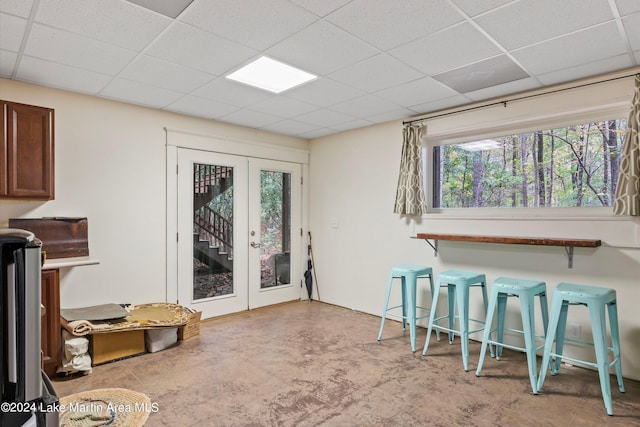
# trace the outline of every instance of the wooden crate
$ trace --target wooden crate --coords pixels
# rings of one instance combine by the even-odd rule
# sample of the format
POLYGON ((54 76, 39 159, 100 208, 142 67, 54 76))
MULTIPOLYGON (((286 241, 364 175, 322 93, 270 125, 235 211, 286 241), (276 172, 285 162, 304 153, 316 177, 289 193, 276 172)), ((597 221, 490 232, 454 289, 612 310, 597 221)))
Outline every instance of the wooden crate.
POLYGON ((90 348, 93 366, 123 358, 145 353, 145 337, 144 330, 132 330, 130 331, 122 331, 105 333, 101 333, 90 335, 90 348))
POLYGON ((178 340, 185 340, 194 336, 199 335, 200 331, 201 311, 198 311, 191 314, 187 324, 178 328, 178 340))

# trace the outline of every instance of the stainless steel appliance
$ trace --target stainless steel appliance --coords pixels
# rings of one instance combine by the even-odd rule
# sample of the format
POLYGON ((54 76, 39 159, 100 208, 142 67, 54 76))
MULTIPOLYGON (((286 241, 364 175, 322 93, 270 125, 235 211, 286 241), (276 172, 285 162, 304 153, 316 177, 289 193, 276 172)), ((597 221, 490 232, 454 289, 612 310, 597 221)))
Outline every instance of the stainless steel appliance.
POLYGON ((2 335, 0 358, 0 426, 34 426, 58 427, 58 399, 52 384, 41 369, 41 243, 31 232, 17 229, 0 229, 0 328, 2 335))

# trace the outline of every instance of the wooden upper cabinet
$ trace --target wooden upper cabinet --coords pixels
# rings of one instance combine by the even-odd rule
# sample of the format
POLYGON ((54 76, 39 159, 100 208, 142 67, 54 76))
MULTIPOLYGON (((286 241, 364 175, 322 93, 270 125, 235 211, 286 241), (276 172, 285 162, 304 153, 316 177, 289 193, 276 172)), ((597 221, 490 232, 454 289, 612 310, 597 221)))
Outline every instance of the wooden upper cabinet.
POLYGON ((3 135, 0 148, 0 198, 7 198, 41 200, 54 200, 54 110, 49 108, 28 105, 0 100, 3 112, 1 121, 3 135))

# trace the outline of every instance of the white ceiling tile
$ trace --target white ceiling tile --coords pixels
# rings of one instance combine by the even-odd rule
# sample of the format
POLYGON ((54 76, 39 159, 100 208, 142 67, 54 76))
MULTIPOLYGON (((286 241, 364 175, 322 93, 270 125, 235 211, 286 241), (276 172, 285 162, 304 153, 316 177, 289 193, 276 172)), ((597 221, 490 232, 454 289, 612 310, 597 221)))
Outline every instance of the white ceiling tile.
POLYGON ((343 84, 327 78, 321 78, 307 84, 292 89, 286 92, 286 96, 292 98, 310 103, 317 106, 326 107, 350 99, 363 95, 363 91, 343 84))
POLYGON ((262 129, 271 132, 278 133, 295 136, 297 136, 319 129, 316 125, 300 122, 295 120, 282 120, 282 121, 265 126, 260 129, 262 129))
POLYGON ((619 12, 622 16, 626 15, 640 11, 640 2, 637 0, 614 0, 617 5, 619 12))
POLYGON ((411 66, 429 75, 453 69, 497 55, 503 52, 467 22, 411 42, 392 50, 390 54, 411 66))
POLYGON ((311 139, 318 138, 336 133, 334 129, 326 128, 321 128, 303 134, 299 136, 306 139, 311 139))
POLYGON ((626 53, 626 45, 620 36, 615 21, 592 28, 515 51, 512 54, 529 73, 538 74, 554 71, 604 59, 626 53))
POLYGON ((514 0, 451 0, 459 7, 468 15, 472 17, 512 2, 514 0))
POLYGON ((457 95, 452 97, 446 98, 415 105, 411 107, 411 110, 415 111, 417 115, 424 115, 428 113, 445 109, 458 106, 462 106, 471 102, 469 98, 463 95, 457 95))
POLYGON ((21 17, 28 18, 30 14, 33 4, 33 0, 2 0, 0 3, 0 12, 4 12, 19 16, 21 17))
POLYGON ((319 16, 323 17, 353 0, 324 0, 320 1, 316 0, 291 0, 295 3, 314 13, 319 16))
POLYGON ((95 72, 80 69, 46 61, 26 56, 23 56, 16 74, 17 79, 66 90, 89 94, 95 94, 108 84, 112 77, 95 72))
POLYGON ((17 57, 17 53, 4 50, 0 49, 0 76, 9 78, 12 74, 16 63, 17 57))
POLYGON ((377 91, 386 88, 402 84, 422 77, 420 73, 387 54, 380 54, 359 63, 333 73, 329 75, 330 78, 367 92, 377 91))
POLYGON ((307 10, 286 0, 271 0, 267 2, 260 0, 219 0, 217 1, 198 1, 191 5, 179 19, 183 22, 188 23, 213 33, 255 49, 263 50, 302 29, 318 19, 318 17, 307 10))
POLYGON ((176 23, 160 36, 145 53, 157 57, 216 75, 221 75, 235 68, 240 64, 257 55, 258 51, 249 48, 202 30, 184 24, 176 23))
POLYGON ((400 1, 378 0, 355 0, 328 16, 327 19, 358 37, 385 51, 399 45, 447 27, 463 20, 462 16, 449 6, 445 0, 406 0, 400 1))
POLYGON ((412 110, 404 108, 400 108, 382 113, 369 116, 366 117, 366 120, 375 123, 383 123, 388 122, 393 120, 404 119, 414 114, 412 110))
POLYGON ((370 121, 362 119, 359 119, 351 121, 331 126, 330 128, 339 131, 344 131, 370 126, 375 123, 370 121))
POLYGON ((477 18, 476 22, 499 43, 508 50, 526 46, 570 32, 575 31, 613 19, 613 15, 607 1, 599 0, 537 0, 515 2, 509 5, 477 18))
POLYGON ((152 57, 141 55, 133 61, 121 72, 119 76, 127 79, 144 83, 183 93, 188 93, 200 87, 214 78, 212 75, 152 57))
POLYGON ((18 52, 20 48, 25 32, 27 24, 27 20, 0 12, 0 49, 9 50, 9 51, 18 52))
POLYGON ((397 105, 389 101, 373 95, 366 95, 361 97, 346 101, 332 106, 331 109, 337 111, 347 114, 354 115, 359 118, 363 118, 391 111, 399 109, 397 105))
POLYGON ((70 66, 111 75, 115 75, 123 69, 135 56, 133 52, 61 30, 37 24, 33 24, 25 50, 25 54, 54 62, 59 62, 70 66))
POLYGON ((458 94, 450 88, 445 86, 429 77, 428 77, 383 90, 375 93, 376 95, 402 106, 407 107, 436 100, 453 96, 458 94))
POLYGON ((220 118, 224 121, 253 128, 260 128, 265 126, 282 120, 283 118, 272 115, 247 109, 241 109, 220 118))
POLYGON ((354 116, 327 109, 322 109, 307 113, 296 117, 296 120, 318 126, 327 127, 354 120, 354 116))
POLYGON ((379 51, 341 29, 325 21, 319 21, 304 29, 272 47, 267 51, 268 55, 315 74, 325 75, 331 72, 356 63, 369 57, 376 55, 379 51))
POLYGON ((105 97, 141 105, 157 108, 163 108, 180 98, 183 94, 176 92, 120 78, 116 78, 104 89, 101 91, 101 95, 105 97))
POLYGON ((313 111, 318 109, 318 107, 298 100, 281 96, 275 96, 252 105, 251 109, 258 111, 275 115, 282 117, 293 117, 313 111))
POLYGON ((158 14, 125 1, 99 0, 90 1, 82 0, 40 0, 35 22, 45 22, 49 25, 104 42, 139 52, 145 47, 168 25, 172 22, 170 18, 158 14))
POLYGON ((218 118, 238 110, 240 108, 219 102, 190 95, 186 95, 165 107, 166 110, 197 117, 210 118, 208 119, 218 118))
POLYGON ((628 54, 621 55, 571 67, 560 70, 538 75, 538 79, 545 85, 551 85, 605 73, 609 70, 616 69, 620 70, 633 66, 630 58, 628 54))
MULTIPOLYGON (((631 15, 622 19, 622 22, 626 32, 632 50, 640 50, 640 13, 631 15)), ((640 4, 640 0, 638 3, 640 4)))
POLYGON ((269 92, 251 87, 247 85, 230 80, 223 77, 218 78, 196 90, 191 94, 208 99, 215 100, 240 107, 243 107, 265 100, 275 95, 269 92))

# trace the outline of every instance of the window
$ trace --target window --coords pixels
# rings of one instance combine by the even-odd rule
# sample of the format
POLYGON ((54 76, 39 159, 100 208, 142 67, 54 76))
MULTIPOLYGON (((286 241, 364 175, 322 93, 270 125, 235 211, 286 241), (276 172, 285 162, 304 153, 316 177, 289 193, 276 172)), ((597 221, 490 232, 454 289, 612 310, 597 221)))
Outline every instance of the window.
POLYGON ((534 207, 581 207, 612 206, 619 168, 620 157, 627 120, 618 118, 559 127, 552 129, 473 140, 455 144, 435 146, 433 150, 433 208, 534 207))

